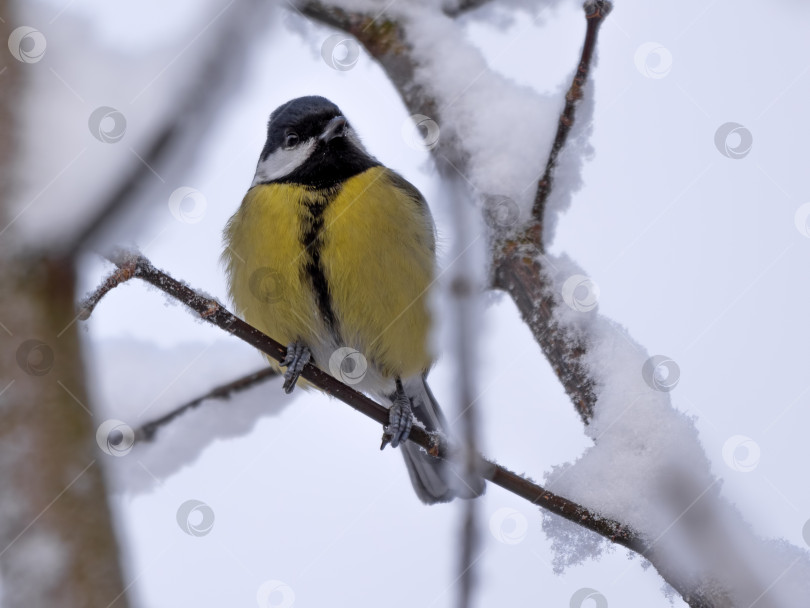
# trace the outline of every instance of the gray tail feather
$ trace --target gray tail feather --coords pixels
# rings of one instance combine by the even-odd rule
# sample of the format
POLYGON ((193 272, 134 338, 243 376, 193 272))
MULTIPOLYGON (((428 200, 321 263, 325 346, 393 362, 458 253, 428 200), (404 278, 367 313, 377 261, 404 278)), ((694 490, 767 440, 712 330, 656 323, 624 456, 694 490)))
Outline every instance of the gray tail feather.
MULTIPOLYGON (((428 504, 451 501, 454 497, 465 498, 474 498, 484 493, 485 483, 484 478, 464 479, 453 472, 451 465, 426 453, 422 448, 411 442, 406 442, 401 447, 402 452, 412 484, 420 500, 428 504)), ((412 399, 414 416, 430 431, 439 430, 446 433, 447 425, 443 415, 423 376, 404 382, 405 393, 412 399)))

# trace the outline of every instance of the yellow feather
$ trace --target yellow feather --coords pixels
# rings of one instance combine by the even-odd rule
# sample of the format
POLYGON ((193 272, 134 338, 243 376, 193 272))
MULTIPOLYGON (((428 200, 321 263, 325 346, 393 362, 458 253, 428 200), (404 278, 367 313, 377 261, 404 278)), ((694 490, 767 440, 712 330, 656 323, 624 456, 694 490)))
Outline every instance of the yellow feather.
MULTIPOLYGON (((434 233, 428 210, 397 185, 394 174, 383 167, 375 167, 346 180, 324 210, 320 239, 320 262, 327 282, 341 345, 358 349, 385 377, 408 377, 429 369, 432 360, 427 348, 430 319, 427 302, 428 291, 435 274, 434 233)), ((285 345, 297 339, 311 346, 331 339, 305 266, 310 258, 300 240, 311 224, 307 203, 330 194, 295 184, 270 184, 253 187, 226 228, 223 258, 229 278, 230 293, 236 308, 246 321, 285 345)))

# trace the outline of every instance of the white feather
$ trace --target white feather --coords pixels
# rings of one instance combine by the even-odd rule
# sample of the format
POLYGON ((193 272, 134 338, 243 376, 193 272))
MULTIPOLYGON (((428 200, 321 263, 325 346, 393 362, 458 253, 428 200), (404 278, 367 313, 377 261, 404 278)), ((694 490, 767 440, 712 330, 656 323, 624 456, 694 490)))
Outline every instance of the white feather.
POLYGON ((311 138, 290 149, 278 148, 258 163, 252 186, 281 178, 291 173, 306 162, 316 145, 317 141, 315 138, 311 138))

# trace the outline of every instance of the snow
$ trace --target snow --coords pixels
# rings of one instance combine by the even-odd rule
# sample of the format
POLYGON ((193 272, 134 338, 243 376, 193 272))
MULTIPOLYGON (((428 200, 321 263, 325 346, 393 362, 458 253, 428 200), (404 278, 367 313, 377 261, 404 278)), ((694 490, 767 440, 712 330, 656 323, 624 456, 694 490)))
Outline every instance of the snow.
MULTIPOLYGON (((143 159, 155 136, 176 113, 185 93, 203 71, 215 81, 204 101, 209 105, 236 88, 240 70, 232 66, 222 75, 211 68, 211 58, 227 52, 217 35, 203 37, 198 34, 214 25, 213 32, 237 49, 244 38, 235 38, 229 30, 245 21, 244 16, 249 10, 251 28, 264 24, 264 12, 253 10, 248 2, 207 1, 203 6, 196 6, 185 32, 165 41, 161 47, 135 51, 112 47, 95 33, 88 18, 65 10, 54 17, 49 7, 38 3, 23 4, 20 18, 43 34, 48 48, 36 62, 22 66, 28 83, 21 106, 21 131, 38 135, 23 138, 17 159, 19 176, 9 213, 12 223, 2 228, 15 236, 21 245, 36 246, 46 242, 52 249, 71 242, 95 216, 133 165, 144 165, 155 178, 140 194, 154 202, 127 214, 127 230, 117 230, 99 245, 102 249, 129 239, 157 212, 165 212, 167 208, 183 222, 197 222, 206 204, 201 194, 188 195, 193 190, 171 181, 178 168, 193 159, 197 145, 179 146, 177 141, 170 160, 152 167, 143 159), (185 197, 194 198, 196 215, 190 215, 178 206, 185 197)), ((188 112, 186 121, 198 118, 188 112)))
POLYGON ((207 393, 210 389, 262 368, 266 364, 256 351, 238 340, 223 338, 206 343, 187 343, 168 348, 132 339, 122 338, 87 344, 91 374, 99 445, 110 480, 116 489, 132 494, 151 490, 164 479, 193 464, 204 450, 214 443, 247 435, 263 417, 275 416, 293 402, 300 391, 288 396, 283 393, 278 379, 271 379, 234 395, 228 400, 207 400, 158 430, 154 440, 134 443, 134 431, 139 427, 172 411, 184 403, 207 393))
MULTIPOLYGON (((546 474, 546 487, 608 518, 627 524, 643 536, 659 556, 656 564, 674 568, 689 579, 710 573, 728 587, 741 606, 748 603, 773 582, 772 597, 783 597, 781 605, 800 607, 810 592, 810 554, 782 541, 765 540, 754 535, 739 513, 720 498, 720 480, 713 475, 693 418, 672 407, 671 392, 677 386, 680 372, 676 362, 663 355, 650 356, 622 326, 600 314, 593 284, 575 262, 563 254, 544 258, 557 300, 553 318, 571 336, 587 345, 583 363, 595 382, 596 403, 592 419, 585 430, 594 443, 574 462, 555 466, 546 474), (571 278, 587 291, 572 298, 571 278), (729 565, 729 552, 738 561, 729 565), (756 572, 756 582, 745 572, 756 572)), ((593 535, 572 528, 570 523, 546 514, 543 527, 555 545, 555 571, 600 556, 607 545, 593 535)), ((733 455, 723 454, 739 470, 750 470, 750 456, 744 456, 739 463, 733 455)))
MULTIPOLYGON (((523 221, 529 217, 538 178, 544 172, 547 155, 556 132, 557 118, 562 107, 560 97, 544 95, 490 70, 482 53, 468 40, 463 27, 455 20, 417 5, 398 6, 402 14, 407 39, 414 49, 413 55, 416 61, 415 81, 435 95, 438 116, 434 118, 440 131, 439 138, 450 142, 462 140, 466 164, 462 167, 455 167, 481 197, 487 195, 505 197, 516 204, 519 216, 523 221)), ((440 158, 448 155, 439 145, 440 158)))
MULTIPOLYGON (((631 2, 607 21, 600 43, 605 78, 589 84, 548 202, 545 240, 568 253, 548 256, 558 295, 557 319, 589 342, 586 364, 598 381, 595 418, 583 437, 580 422, 510 302, 502 298, 484 312, 480 379, 483 440, 493 455, 538 477, 547 468, 550 487, 659 536, 705 490, 694 511, 706 512, 726 525, 706 534, 738 542, 739 561, 758 585, 775 585, 757 605, 797 606, 809 596, 807 555, 800 531, 807 520, 807 490, 800 480, 806 421, 804 302, 800 277, 806 265, 806 193, 794 160, 785 151, 805 134, 799 5, 773 31, 788 31, 753 51, 725 32, 759 35, 749 12, 693 5, 664 19, 653 5, 631 2), (715 157, 713 136, 718 126, 734 119, 752 128, 754 143, 751 154, 742 160, 715 157), (664 78, 645 79, 634 66, 635 55, 649 37, 662 40, 674 61, 664 78), (682 348, 678 336, 700 328, 700 349, 682 348), (664 494, 677 478, 693 482, 670 503, 664 494), (600 137, 597 162, 589 174, 590 136, 600 137), (760 460, 736 453, 739 445, 758 445, 760 460), (769 275, 770 263, 789 242, 793 247, 769 275), (770 115, 759 115, 776 90, 781 93, 770 115), (761 539, 756 534, 785 535, 797 544, 761 539), (746 293, 750 301, 735 298, 761 274, 763 281, 746 293), (620 319, 649 351, 609 318, 620 319), (589 133, 594 112, 600 133, 589 133), (570 195, 586 183, 573 206, 570 195), (784 353, 773 371, 773 353, 784 353)), ((281 424, 292 410, 271 381, 228 402, 207 402, 164 429, 155 444, 137 446, 118 458, 99 452, 115 484, 127 494, 112 497, 124 517, 134 567, 128 580, 151 600, 142 605, 221 604, 238 595, 246 606, 269 589, 288 589, 302 603, 319 603, 324 589, 352 592, 363 580, 357 575, 358 564, 382 580, 362 587, 388 592, 389 572, 418 570, 425 595, 413 586, 391 601, 397 605, 430 604, 450 580, 452 511, 410 504, 409 488, 396 453, 374 458, 364 449, 376 429, 362 423, 318 394, 296 395, 306 431, 281 424), (173 520, 179 504, 202 498, 217 513, 214 531, 205 540, 184 535, 173 520), (339 430, 351 438, 323 449, 297 450, 339 430), (395 553, 380 538, 390 538, 393 512, 397 529, 409 530, 395 553), (436 547, 429 567, 424 567, 424 545, 436 547)), ((339 73, 323 63, 319 28, 311 28, 312 66, 303 61, 307 49, 276 29, 265 45, 282 48, 264 53, 251 74, 255 86, 239 93, 249 102, 224 106, 208 162, 187 179, 166 185, 151 212, 140 206, 119 241, 138 240, 152 259, 196 287, 223 293, 216 270, 220 227, 250 181, 266 116, 279 102, 312 91, 315 78, 318 90, 356 114, 369 147, 384 163, 403 171, 426 195, 441 223, 443 197, 430 195, 431 179, 416 169, 405 143, 397 147, 405 118, 384 77, 364 52, 352 69, 339 73), (168 203, 177 188, 191 187, 205 196, 205 215, 192 225, 176 221, 168 203)), ((441 141, 469 134, 472 143, 465 174, 482 199, 482 193, 518 202, 524 218, 543 166, 575 58, 556 50, 581 31, 553 23, 555 46, 547 53, 533 53, 538 40, 511 61, 501 37, 481 45, 486 22, 494 13, 505 19, 497 24, 523 23, 493 3, 466 16, 459 26, 430 12, 439 2, 393 4, 412 20, 408 35, 426 45, 418 77, 437 88, 441 141), (564 63, 567 74, 541 78, 564 63)), ((151 48, 139 36, 154 26, 170 55, 188 41, 175 38, 198 14, 164 6, 148 28, 120 27, 125 36, 107 33, 107 45, 124 38, 150 49, 142 74, 129 53, 94 47, 87 33, 70 25, 73 12, 88 11, 79 2, 59 18, 60 29, 43 26, 52 15, 33 19, 49 43, 42 61, 24 66, 35 78, 53 78, 44 92, 56 105, 32 109, 24 128, 36 135, 30 199, 55 176, 58 178, 20 219, 31 239, 70 229, 86 210, 80 202, 103 190, 118 156, 149 120, 100 92, 93 105, 86 90, 127 88, 106 68, 106 59, 144 84, 164 65, 151 59, 151 48), (116 144, 101 144, 87 130, 90 109, 103 105, 118 108, 128 120, 124 138, 116 144), (85 140, 110 155, 87 163, 84 155, 60 175, 85 140), (52 67, 88 101, 87 111, 47 68, 52 67)), ((99 427, 110 419, 134 426, 264 363, 253 351, 172 309, 164 311, 156 291, 126 286, 109 295, 88 323, 99 427), (176 344, 188 336, 207 342, 176 344)), ((662 605, 659 576, 640 573, 638 559, 626 564, 625 551, 494 488, 483 498, 483 510, 491 514, 481 570, 482 599, 513 604, 529 579, 543 585, 550 602, 565 605, 576 589, 598 589, 614 605, 662 605)), ((155 98, 143 103, 156 118, 169 104, 174 71, 155 82, 155 98)), ((443 402, 453 399, 454 376, 440 362, 430 382, 443 402)), ((656 545, 683 556, 678 524, 656 545)), ((83 280, 95 283, 97 263, 82 263, 83 280)), ((351 1, 378 14, 388 2, 351 1)), ((583 28, 579 2, 572 13, 583 28)), ((4 495, 0 510, 15 509, 4 495)))

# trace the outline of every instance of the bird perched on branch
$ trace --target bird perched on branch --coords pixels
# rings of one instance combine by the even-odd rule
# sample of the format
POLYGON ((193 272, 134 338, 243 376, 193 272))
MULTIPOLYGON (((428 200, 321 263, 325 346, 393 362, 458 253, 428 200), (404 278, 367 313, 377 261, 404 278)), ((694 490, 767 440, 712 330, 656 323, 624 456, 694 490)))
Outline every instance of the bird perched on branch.
POLYGON ((288 347, 284 376, 284 390, 292 392, 305 365, 310 361, 338 379, 391 404, 386 435, 393 447, 401 446, 411 480, 419 498, 426 503, 449 501, 456 496, 471 497, 483 493, 483 480, 475 487, 448 482, 443 463, 407 440, 415 416, 428 430, 445 429, 444 419, 425 381, 433 360, 427 344, 431 323, 427 300, 428 291, 435 278, 435 228, 426 201, 415 187, 369 154, 338 107, 324 97, 310 96, 291 100, 271 113, 265 145, 260 156, 253 182, 240 207, 226 225, 224 258, 233 304, 246 321, 288 347))

